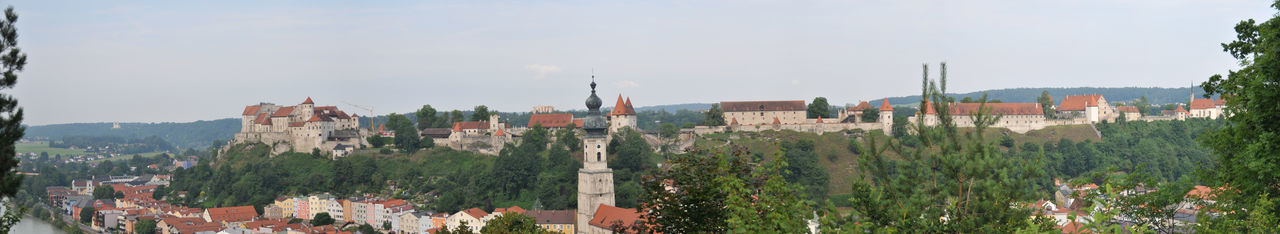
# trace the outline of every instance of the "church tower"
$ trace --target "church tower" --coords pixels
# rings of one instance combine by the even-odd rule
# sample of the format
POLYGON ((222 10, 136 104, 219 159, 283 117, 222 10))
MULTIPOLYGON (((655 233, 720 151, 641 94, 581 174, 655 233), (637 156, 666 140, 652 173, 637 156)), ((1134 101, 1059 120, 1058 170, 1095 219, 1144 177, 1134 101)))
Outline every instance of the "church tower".
POLYGON ((578 232, 581 233, 588 229, 588 223, 602 204, 613 206, 615 202, 612 171, 607 164, 607 131, 609 125, 600 111, 602 101, 596 94, 595 89, 594 75, 591 85, 591 94, 586 101, 588 112, 582 127, 587 133, 583 136, 584 148, 583 168, 579 169, 578 182, 578 203, 576 225, 578 232))

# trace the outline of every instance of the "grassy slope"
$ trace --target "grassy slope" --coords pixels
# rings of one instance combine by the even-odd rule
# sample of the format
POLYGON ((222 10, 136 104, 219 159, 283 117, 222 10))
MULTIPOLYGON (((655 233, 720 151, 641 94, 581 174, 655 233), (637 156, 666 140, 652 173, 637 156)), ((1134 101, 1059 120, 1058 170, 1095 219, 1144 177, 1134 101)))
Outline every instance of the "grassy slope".
MULTIPOLYGON (((762 153, 767 157, 771 157, 779 149, 781 141, 805 139, 814 141, 817 154, 820 162, 830 174, 829 195, 849 194, 851 187, 851 182, 859 171, 856 165, 858 156, 847 150, 847 145, 850 138, 841 133, 829 133, 821 135, 788 131, 766 131, 761 133, 745 132, 739 132, 724 134, 712 134, 698 140, 695 147, 708 148, 715 148, 723 145, 730 140, 734 143, 745 146, 753 153, 762 153), (734 135, 738 139, 731 139, 734 135)), ((1092 128, 1086 125, 1079 126, 1055 126, 1022 134, 1014 133, 1004 129, 992 129, 987 132, 987 139, 994 141, 998 140, 1000 135, 1009 134, 1018 145, 1028 142, 1039 144, 1049 141, 1055 142, 1063 138, 1071 139, 1076 142, 1086 140, 1099 141, 1092 128)), ((887 152, 889 158, 896 159, 901 158, 891 152, 887 152)))
POLYGON ((46 152, 50 155, 60 154, 65 156, 68 155, 78 155, 85 154, 85 150, 77 150, 61 148, 50 148, 48 142, 44 141, 35 141, 37 142, 18 143, 15 145, 17 153, 26 153, 33 152, 35 153, 46 152))

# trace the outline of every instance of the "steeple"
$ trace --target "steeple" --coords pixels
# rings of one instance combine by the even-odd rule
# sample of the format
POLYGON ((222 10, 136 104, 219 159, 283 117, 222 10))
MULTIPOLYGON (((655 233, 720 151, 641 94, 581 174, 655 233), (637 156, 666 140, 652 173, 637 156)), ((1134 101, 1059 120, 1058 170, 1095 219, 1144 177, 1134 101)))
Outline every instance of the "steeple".
POLYGON ((600 112, 600 108, 602 104, 602 100, 596 95, 596 85, 594 74, 590 83, 591 93, 587 99, 585 104, 588 109, 588 113, 583 122, 583 128, 587 133, 588 136, 600 136, 602 137, 606 135, 605 131, 607 130, 608 124, 600 112))

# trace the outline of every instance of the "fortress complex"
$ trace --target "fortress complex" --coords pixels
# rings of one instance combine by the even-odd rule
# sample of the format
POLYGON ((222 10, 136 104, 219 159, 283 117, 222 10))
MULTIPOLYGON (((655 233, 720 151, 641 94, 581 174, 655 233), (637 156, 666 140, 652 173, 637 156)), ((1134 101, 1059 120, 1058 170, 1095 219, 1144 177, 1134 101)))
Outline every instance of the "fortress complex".
POLYGON ((358 116, 354 114, 349 115, 333 106, 315 106, 310 97, 300 104, 292 106, 281 106, 270 103, 262 103, 245 107, 242 116, 242 126, 240 132, 235 135, 231 145, 242 143, 263 143, 272 146, 272 155, 289 151, 302 152, 310 152, 314 149, 320 149, 326 152, 340 145, 349 146, 355 146, 365 144, 363 135, 360 131, 358 116))

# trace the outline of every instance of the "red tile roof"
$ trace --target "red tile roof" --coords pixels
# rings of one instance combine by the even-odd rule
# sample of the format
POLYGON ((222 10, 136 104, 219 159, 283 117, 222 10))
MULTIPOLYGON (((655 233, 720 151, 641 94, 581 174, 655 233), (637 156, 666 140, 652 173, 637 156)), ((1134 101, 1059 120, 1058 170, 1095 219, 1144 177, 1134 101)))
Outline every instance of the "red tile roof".
MULTIPOLYGON (((553 113, 549 114, 531 114, 528 125, 530 127, 541 124, 540 125, 545 128, 560 128, 567 127, 569 124, 574 122, 572 114, 568 113, 553 113)), ((576 124, 575 124, 575 126, 581 126, 576 124)))
POLYGON ((206 210, 212 222, 234 222, 249 221, 255 219, 258 215, 253 206, 238 206, 236 207, 210 208, 206 210))
POLYGON ((1226 100, 1225 102, 1226 95, 1215 100, 1215 105, 1220 106, 1225 106, 1226 104, 1226 100))
POLYGON ((293 111, 294 107, 295 106, 289 106, 285 107, 282 107, 277 110, 273 115, 272 113, 272 117, 287 117, 293 111))
POLYGON ((258 124, 265 125, 271 125, 271 122, 268 113, 260 113, 257 118, 254 122, 258 124))
POLYGON ((737 120, 735 119, 737 118, 732 118, 732 122, 729 124, 733 125, 737 125, 739 124, 737 120))
POLYGON ((1210 109, 1215 107, 1215 101, 1211 99, 1193 99, 1190 103, 1190 110, 1205 109, 1210 109))
POLYGON ((848 111, 851 111, 860 112, 864 110, 869 108, 873 108, 867 101, 863 101, 858 104, 859 105, 853 106, 848 108, 848 111))
POLYGON ((740 112, 763 111, 806 111, 805 101, 801 100, 794 100, 792 101, 724 101, 720 103, 721 109, 725 112, 740 112))
POLYGON ((244 111, 242 115, 247 116, 255 115, 257 113, 261 106, 259 105, 254 105, 252 106, 247 106, 244 111))
POLYGON ((523 214, 527 211, 517 206, 511 206, 513 207, 505 208, 496 208, 494 212, 495 213, 501 213, 505 214, 510 213, 523 214))
POLYGON ((818 116, 816 123, 823 123, 822 117, 820 116, 818 116))
POLYGON ((925 104, 926 106, 926 113, 924 114, 931 114, 936 115, 937 113, 936 108, 932 105, 931 101, 926 100, 925 104))
POLYGON ((1187 113, 1189 112, 1185 109, 1184 109, 1182 105, 1179 105, 1174 111, 1174 113, 1187 113))
POLYGON ((478 208, 473 208, 465 210, 463 212, 477 219, 481 219, 483 217, 488 215, 488 212, 486 212, 478 208))
POLYGON ((466 121, 464 122, 458 122, 454 123, 453 127, 454 131, 460 131, 470 129, 489 129, 489 121, 466 121))
POLYGON ((1062 102, 1057 109, 1059 111, 1084 111, 1088 107, 1097 106, 1103 96, 1101 95, 1081 95, 1077 96, 1066 96, 1062 102))
POLYGON ((503 129, 498 129, 496 133, 493 135, 498 136, 505 136, 505 131, 504 133, 503 129))
POLYGON ((584 125, 582 124, 584 119, 574 119, 573 121, 575 125, 576 126, 580 127, 584 125))
POLYGON ((590 225, 608 229, 615 224, 620 223, 625 226, 631 226, 636 224, 636 222, 640 220, 642 214, 636 211, 636 209, 622 208, 601 204, 597 209, 591 220, 589 222, 590 225))
MULTIPOLYGON (((1043 115, 1043 113, 1039 103, 986 103, 985 105, 990 108, 991 112, 990 114, 1015 115, 1043 115)), ((978 110, 980 103, 953 103, 950 109, 951 114, 956 115, 968 115, 978 110)))
POLYGON ((773 120, 772 124, 781 124, 779 119, 776 116, 773 120))
POLYGON ((301 127, 305 126, 305 123, 303 122, 290 122, 288 126, 291 127, 301 127))
POLYGON ((574 210, 533 210, 525 213, 525 215, 532 217, 537 224, 574 224, 575 214, 574 210))
POLYGON ((1133 106, 1118 106, 1117 109, 1118 111, 1126 113, 1138 113, 1139 111, 1139 109, 1137 107, 1133 106))
POLYGON ((611 116, 616 115, 634 115, 636 114, 630 103, 629 98, 624 101, 623 96, 619 95, 616 103, 611 113, 610 114, 611 116))
POLYGON ((893 109, 890 105, 886 97, 882 103, 881 108, 880 106, 880 111, 892 111, 893 109))
POLYGON ((313 115, 305 122, 317 122, 321 121, 321 119, 319 115, 313 115))
POLYGON ((314 103, 310 97, 306 97, 308 98, 303 102, 301 103, 304 104, 314 104, 314 103))

